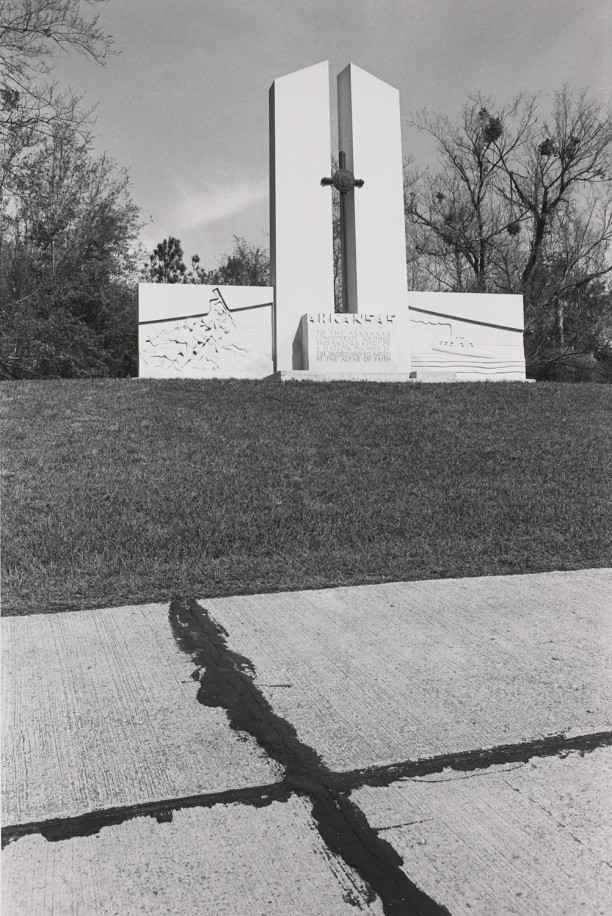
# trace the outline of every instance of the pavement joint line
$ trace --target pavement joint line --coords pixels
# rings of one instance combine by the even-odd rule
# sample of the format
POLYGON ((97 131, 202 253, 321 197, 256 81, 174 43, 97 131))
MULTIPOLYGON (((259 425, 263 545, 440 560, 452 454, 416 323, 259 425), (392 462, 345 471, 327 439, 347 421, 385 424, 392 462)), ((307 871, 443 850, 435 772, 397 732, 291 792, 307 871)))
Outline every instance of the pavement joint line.
POLYGON ((232 804, 236 803, 258 807, 266 806, 275 801, 287 801, 292 793, 282 782, 179 797, 99 809, 77 815, 53 818, 2 827, 2 850, 11 843, 27 835, 40 834, 49 842, 54 842, 94 835, 105 827, 114 826, 139 817, 148 816, 156 819, 159 823, 172 821, 174 812, 189 808, 210 808, 220 804, 232 804))
POLYGON ((41 821, 5 826, 2 832, 2 848, 26 835, 39 834, 51 842, 96 834, 103 828, 148 815, 160 823, 172 821, 174 811, 196 807, 209 808, 219 804, 241 804, 263 807, 275 802, 287 802, 292 795, 300 795, 311 802, 313 820, 326 846, 362 877, 368 890, 367 903, 379 896, 386 916, 442 916, 449 911, 428 896, 410 880, 401 867, 403 859, 379 834, 387 828, 372 829, 360 808, 349 799, 352 791, 365 786, 384 787, 398 781, 431 775, 449 769, 458 772, 481 770, 500 764, 522 764, 535 757, 543 758, 576 752, 584 754, 612 744, 612 730, 573 735, 557 734, 512 744, 450 753, 344 771, 331 771, 314 749, 300 741, 292 723, 276 715, 255 681, 255 668, 250 660, 227 647, 228 633, 195 599, 176 600, 170 605, 169 620, 175 641, 197 666, 191 676, 199 682, 198 701, 203 705, 224 709, 232 729, 250 734, 269 757, 282 765, 286 774, 278 782, 115 807, 41 821))
POLYGON ((385 787, 396 781, 440 773, 446 769, 462 772, 483 769, 500 764, 525 763, 531 759, 557 756, 566 752, 588 753, 598 748, 612 745, 612 731, 607 730, 571 736, 561 733, 527 741, 481 749, 462 751, 388 764, 378 765, 330 774, 330 783, 339 788, 351 790, 365 786, 376 787, 385 787))
MULTIPOLYGON (((562 734, 526 742, 415 759, 341 772, 330 772, 324 783, 328 787, 348 792, 364 787, 386 787, 397 781, 442 773, 446 768, 458 772, 467 772, 507 763, 525 763, 534 758, 546 758, 576 751, 582 755, 612 744, 612 730, 567 737, 562 734)), ((135 804, 99 809, 81 814, 3 826, 2 831, 2 848, 26 835, 39 834, 51 842, 95 834, 105 827, 116 825, 137 817, 148 816, 156 818, 159 822, 172 820, 172 812, 194 807, 210 808, 218 804, 241 804, 263 807, 275 801, 287 801, 293 793, 284 778, 275 783, 157 800, 135 804)))

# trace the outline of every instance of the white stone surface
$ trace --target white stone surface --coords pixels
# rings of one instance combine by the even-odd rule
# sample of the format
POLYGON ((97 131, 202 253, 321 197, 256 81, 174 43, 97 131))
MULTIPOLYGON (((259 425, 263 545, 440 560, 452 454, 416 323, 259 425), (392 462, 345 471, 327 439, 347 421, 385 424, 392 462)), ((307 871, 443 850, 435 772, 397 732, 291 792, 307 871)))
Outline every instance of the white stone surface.
POLYGON ((357 875, 324 846, 310 815, 310 803, 294 796, 289 801, 258 808, 237 804, 176 811, 171 822, 157 823, 153 818, 139 817, 117 826, 103 828, 99 834, 49 843, 40 836, 27 836, 9 845, 3 853, 3 916, 106 916, 142 913, 151 916, 210 914, 216 916, 352 916, 356 912, 378 916, 384 914, 379 900, 368 903, 368 889, 357 875))
POLYGON ((328 62, 327 61, 274 80, 270 92, 270 233, 272 282, 275 288, 275 369, 301 369, 300 319, 303 314, 314 307, 326 311, 334 310, 332 242, 332 206, 330 189, 321 187, 321 179, 331 173, 330 111, 328 62))
POLYGON ((272 327, 273 289, 269 287, 211 286, 192 284, 148 284, 139 284, 139 378, 205 378, 216 377, 261 378, 273 372, 272 350, 272 327))
POLYGON ((208 312, 211 307, 211 300, 217 300, 215 290, 219 289, 228 309, 232 313, 253 308, 272 307, 274 295, 273 287, 184 284, 139 283, 139 321, 144 322, 178 319, 186 317, 199 316, 208 312))
POLYGON ((134 607, 2 618, 2 678, 3 824, 14 825, 45 819, 70 816, 111 807, 271 783, 281 778, 281 768, 267 759, 254 740, 231 730, 224 710, 202 706, 197 699, 198 683, 192 679, 193 661, 178 648, 172 634, 167 605, 145 605, 134 607))
POLYGON ((354 65, 350 64, 338 75, 339 148, 347 154, 347 168, 354 172, 355 178, 364 180, 364 185, 346 196, 347 230, 347 250, 348 310, 352 312, 405 312, 407 308, 406 256, 400 109, 399 91, 354 65))
POLYGON ((457 319, 519 331, 524 330, 523 295, 506 294, 427 292, 410 291, 407 295, 409 308, 420 310, 445 317, 453 317, 457 319))
POLYGON ((525 741, 553 734, 607 730, 612 724, 612 619, 612 569, 398 583, 279 594, 201 600, 212 616, 229 631, 229 646, 253 661, 257 682, 277 713, 295 725, 300 740, 317 750, 331 769, 342 770, 525 741))
POLYGON ((452 373, 456 380, 525 380, 525 360, 523 344, 523 298, 519 295, 449 293, 438 292, 408 292, 412 365, 420 380, 431 380, 441 373, 452 373))
POLYGON ((403 858, 402 868, 410 878, 455 916, 534 916, 541 914, 607 916, 612 910, 612 749, 606 746, 583 755, 574 752, 562 757, 532 758, 529 762, 499 765, 470 772, 446 770, 439 774, 402 780, 386 788, 364 788, 351 795, 376 830, 403 858))
POLYGON ((397 373, 408 372, 410 363, 407 341, 407 326, 406 315, 374 313, 362 314, 308 312, 302 319, 303 369, 313 371, 327 372, 356 370, 363 373, 397 373))
POLYGON ((274 374, 281 382, 296 381, 326 383, 336 381, 368 381, 385 383, 402 382, 413 382, 417 380, 407 373, 369 372, 356 370, 352 371, 328 371, 323 372, 302 370, 287 370, 274 374))

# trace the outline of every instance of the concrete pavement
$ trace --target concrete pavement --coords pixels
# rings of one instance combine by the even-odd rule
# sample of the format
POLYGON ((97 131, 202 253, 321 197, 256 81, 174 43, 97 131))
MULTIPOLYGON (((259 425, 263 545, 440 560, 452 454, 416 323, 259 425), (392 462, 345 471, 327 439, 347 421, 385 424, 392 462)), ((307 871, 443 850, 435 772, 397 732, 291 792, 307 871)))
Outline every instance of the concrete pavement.
POLYGON ((612 674, 609 664, 612 630, 612 569, 531 575, 415 582, 206 600, 3 619, 3 748, 4 755, 3 907, 6 915, 127 913, 320 914, 362 912, 381 914, 606 914, 612 911, 612 674))

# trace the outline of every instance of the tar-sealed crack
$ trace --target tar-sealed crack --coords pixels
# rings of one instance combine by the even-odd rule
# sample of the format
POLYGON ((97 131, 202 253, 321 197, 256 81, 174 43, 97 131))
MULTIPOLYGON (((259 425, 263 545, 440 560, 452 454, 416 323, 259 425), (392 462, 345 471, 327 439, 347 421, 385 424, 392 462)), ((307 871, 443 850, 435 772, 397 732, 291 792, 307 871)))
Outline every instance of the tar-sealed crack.
MULTIPOLYGON (((467 778, 458 775, 502 764, 519 765, 535 757, 565 756, 572 751, 584 754, 612 744, 612 732, 606 731, 568 737, 562 733, 516 744, 453 753, 342 772, 331 772, 314 749, 300 741, 292 724, 276 714, 254 681, 255 669, 249 660, 227 647, 227 632, 195 600, 173 601, 168 615, 176 642, 197 666, 191 675, 199 684, 197 696, 200 704, 225 710, 232 730, 252 736, 269 757, 281 765, 285 773, 281 781, 263 785, 117 807, 78 815, 3 827, 2 847, 26 835, 39 834, 51 842, 96 834, 104 827, 121 824, 134 818, 148 816, 162 823, 173 820, 173 812, 192 807, 212 807, 218 804, 243 804, 261 808, 276 801, 285 802, 295 793, 306 797, 311 801, 313 819, 327 848, 358 874, 368 887, 367 903, 379 896, 386 916, 449 916, 448 910, 428 897, 407 877, 401 867, 403 859, 379 834, 390 828, 372 829, 361 809, 350 800, 351 792, 364 786, 383 787, 404 779, 416 779, 453 770, 451 778, 467 778)), ((345 900, 362 909, 363 893, 347 893, 345 900)), ((286 688, 289 684, 266 685, 286 688)))
MULTIPOLYGON (((589 753, 599 748, 612 745, 612 731, 602 731, 568 737, 564 734, 557 734, 515 744, 495 746, 490 748, 456 752, 390 764, 360 768, 330 775, 335 786, 358 788, 366 785, 372 787, 385 787, 404 779, 414 779, 451 770, 457 773, 474 771, 505 764, 523 764, 534 758, 543 758, 555 756, 566 757, 569 752, 589 753)), ((457 776, 449 778, 462 778, 457 776)))
MULTIPOLYGON (((368 904, 379 896, 386 916, 449 916, 448 911, 423 893, 402 870, 402 858, 369 824, 364 814, 350 799, 347 790, 334 786, 331 772, 314 749, 301 742, 293 725, 276 714, 254 681, 254 667, 248 659, 230 649, 227 644, 227 632, 194 600, 172 602, 169 621, 178 644, 192 659, 201 673, 197 700, 204 705, 224 708, 232 729, 250 734, 269 757, 281 764, 285 772, 282 783, 288 790, 310 798, 313 819, 326 846, 359 875, 369 888, 368 904)), ((361 907, 361 902, 355 897, 350 901, 361 907)))
POLYGON ((172 822, 174 812, 189 808, 210 808, 216 805, 237 803, 258 807, 264 807, 275 801, 287 801, 291 793, 282 783, 274 783, 261 786, 256 786, 128 805, 107 808, 73 816, 69 816, 3 827, 2 832, 2 848, 26 835, 41 834, 48 842, 56 842, 78 837, 93 836, 105 827, 116 826, 139 817, 153 817, 160 823, 172 822))

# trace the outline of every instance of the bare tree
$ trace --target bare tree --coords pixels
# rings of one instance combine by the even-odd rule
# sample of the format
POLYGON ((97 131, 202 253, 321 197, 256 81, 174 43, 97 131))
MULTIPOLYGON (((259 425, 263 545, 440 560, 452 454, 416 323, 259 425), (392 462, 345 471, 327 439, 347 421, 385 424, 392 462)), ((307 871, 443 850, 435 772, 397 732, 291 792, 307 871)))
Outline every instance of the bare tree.
MULTIPOLYGON (((511 204, 516 203, 527 217, 530 231, 527 256, 521 275, 522 292, 529 303, 540 286, 539 274, 546 262, 546 248, 551 236, 559 226, 567 225, 567 217, 582 210, 586 217, 582 221, 588 233, 577 233, 584 241, 583 254, 587 255, 597 240, 600 248, 605 248, 610 239, 610 219, 609 202, 612 177, 612 116, 587 96, 585 91, 574 95, 566 86, 554 95, 551 119, 542 123, 533 121, 520 149, 499 150, 504 176, 497 184, 498 192, 511 204)), ((612 270, 612 264, 601 265, 596 277, 612 270)))
MULTIPOLYGON (((48 80, 54 56, 58 51, 76 50, 98 64, 104 64, 112 50, 112 39, 99 28, 97 14, 87 17, 81 14, 82 0, 0 0, 0 64, 2 75, 0 90, 0 125, 1 159, 0 188, 11 187, 14 174, 27 151, 48 137, 56 125, 83 127, 83 137, 90 122, 89 113, 80 109, 81 98, 70 91, 62 91, 55 82, 48 80)), ((90 6, 106 0, 85 0, 90 6)))
POLYGON ((421 229, 420 238, 425 250, 433 252, 434 263, 445 250, 448 255, 448 271, 443 283, 462 290, 485 291, 493 285, 499 253, 503 255, 527 211, 497 192, 504 159, 523 146, 534 119, 535 101, 518 97, 504 109, 492 115, 493 101, 476 95, 464 106, 460 123, 456 124, 446 117, 425 110, 412 122, 417 128, 430 134, 436 140, 441 170, 435 173, 428 170, 420 175, 412 174, 412 187, 406 197, 406 210, 409 221, 421 229))
MULTIPOLYGON (((429 288, 469 291, 522 292, 525 300, 527 356, 533 361, 559 358, 581 346, 574 333, 571 350, 566 332, 566 313, 571 303, 573 328, 580 326, 575 311, 591 284, 605 280, 612 270, 609 245, 612 238, 610 195, 612 172, 612 117, 583 92, 573 93, 565 87, 553 96, 550 119, 540 117, 541 98, 520 96, 503 108, 497 108, 492 100, 476 95, 465 104, 459 124, 424 110, 412 123, 435 138, 441 169, 411 174, 406 193, 406 211, 410 235, 409 258, 420 263, 419 277, 429 288)), ((583 326, 585 347, 594 345, 592 337, 583 326)), ((611 307, 604 296, 598 297, 601 310, 611 307)))

